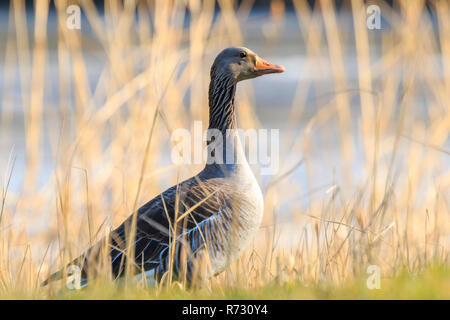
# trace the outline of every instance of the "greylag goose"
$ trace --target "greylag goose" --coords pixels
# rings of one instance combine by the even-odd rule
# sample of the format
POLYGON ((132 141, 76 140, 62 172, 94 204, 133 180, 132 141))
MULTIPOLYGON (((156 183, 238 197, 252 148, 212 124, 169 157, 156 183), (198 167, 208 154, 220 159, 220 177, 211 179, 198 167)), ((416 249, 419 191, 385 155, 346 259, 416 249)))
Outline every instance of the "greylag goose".
MULTIPOLYGON (((214 155, 213 161, 208 160, 203 170, 199 174, 168 189, 141 207, 107 237, 95 245, 72 263, 82 270, 82 285, 87 283, 87 277, 93 272, 92 267, 102 247, 109 251, 113 276, 117 278, 123 275, 130 258, 134 256, 132 265, 134 270, 139 272, 153 273, 155 280, 159 280, 171 267, 172 273, 176 278, 183 271, 187 281, 191 281, 197 257, 206 252, 209 260, 208 275, 215 275, 225 270, 240 254, 253 238, 260 225, 263 212, 263 199, 261 190, 249 166, 239 139, 227 139, 231 129, 237 129, 234 98, 237 82, 267 74, 284 72, 284 67, 269 63, 247 48, 241 47, 231 47, 223 50, 216 58, 210 71, 209 100, 209 129, 216 129, 223 135, 222 152, 214 155), (126 242, 132 234, 133 243, 126 242), (233 155, 232 162, 227 158, 229 154, 233 155), (175 223, 180 227, 174 232, 175 223)), ((58 271, 43 283, 64 277, 63 271, 58 271)))

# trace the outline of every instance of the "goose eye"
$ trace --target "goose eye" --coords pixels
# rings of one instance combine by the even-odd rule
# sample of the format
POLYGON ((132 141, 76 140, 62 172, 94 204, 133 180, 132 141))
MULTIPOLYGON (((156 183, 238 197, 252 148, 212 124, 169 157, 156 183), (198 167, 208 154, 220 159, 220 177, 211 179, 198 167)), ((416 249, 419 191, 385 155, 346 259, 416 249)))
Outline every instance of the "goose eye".
POLYGON ((247 55, 247 53, 243 51, 241 53, 240 51, 240 56, 241 58, 245 58, 247 55))

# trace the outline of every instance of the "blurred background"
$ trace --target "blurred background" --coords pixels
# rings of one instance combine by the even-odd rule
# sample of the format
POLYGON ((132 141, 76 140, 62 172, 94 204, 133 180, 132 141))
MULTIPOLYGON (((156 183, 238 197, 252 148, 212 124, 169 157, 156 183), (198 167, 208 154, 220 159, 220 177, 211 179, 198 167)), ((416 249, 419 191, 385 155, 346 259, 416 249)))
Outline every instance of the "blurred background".
POLYGON ((446 1, 281 1, 174 0, 170 1, 17 1, 2 2, 0 9, 0 178, 0 287, 28 287, 50 270, 78 254, 131 214, 134 203, 141 205, 173 184, 198 172, 202 165, 174 166, 170 158, 170 134, 176 128, 192 129, 193 120, 202 120, 206 128, 208 114, 207 93, 211 62, 223 48, 233 45, 246 46, 270 62, 286 66, 286 73, 239 83, 237 95, 238 123, 241 128, 280 129, 280 170, 273 176, 260 176, 258 166, 252 166, 265 196, 265 216, 258 239, 223 279, 243 276, 249 286, 285 274, 304 282, 327 281, 337 283, 358 274, 372 264, 378 264, 388 276, 402 270, 419 271, 431 262, 445 265, 448 261, 450 198, 450 4, 446 1))

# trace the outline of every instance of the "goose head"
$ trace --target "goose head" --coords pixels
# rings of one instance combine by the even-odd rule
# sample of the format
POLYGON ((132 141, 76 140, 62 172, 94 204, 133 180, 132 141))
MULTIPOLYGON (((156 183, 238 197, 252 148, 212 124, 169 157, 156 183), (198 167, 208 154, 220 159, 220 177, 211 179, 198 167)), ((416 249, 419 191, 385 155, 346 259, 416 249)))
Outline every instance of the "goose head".
POLYGON ((212 78, 218 75, 225 75, 230 77, 237 82, 258 77, 264 75, 274 73, 281 73, 286 70, 283 66, 270 63, 260 57, 250 49, 243 47, 230 47, 225 49, 216 57, 211 70, 211 74, 212 78))

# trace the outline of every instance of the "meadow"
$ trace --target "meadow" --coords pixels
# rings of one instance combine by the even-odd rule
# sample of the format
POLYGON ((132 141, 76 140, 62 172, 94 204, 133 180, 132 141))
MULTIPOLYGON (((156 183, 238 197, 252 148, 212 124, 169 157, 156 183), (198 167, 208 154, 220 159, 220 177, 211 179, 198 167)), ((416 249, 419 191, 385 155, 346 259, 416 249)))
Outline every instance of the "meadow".
POLYGON ((367 28, 367 5, 362 1, 345 1, 337 8, 335 2, 295 0, 288 4, 274 0, 266 7, 254 1, 196 0, 150 1, 107 1, 100 8, 91 1, 36 1, 32 7, 19 0, 1 8, 4 17, 0 40, 0 299, 450 299, 449 245, 450 231, 450 4, 446 1, 395 1, 391 7, 385 1, 374 1, 383 17, 379 31, 367 28), (203 165, 175 165, 170 161, 171 133, 177 128, 191 129, 194 119, 207 123, 209 70, 216 53, 231 45, 245 45, 272 62, 286 65, 287 73, 241 85, 237 94, 239 127, 280 129, 280 171, 271 176, 261 175, 258 166, 252 167, 261 185, 265 203, 263 223, 249 249, 225 272, 190 289, 169 277, 156 288, 130 277, 113 283, 107 273, 84 290, 67 291, 63 282, 41 287, 41 282, 52 272, 64 266, 128 217, 136 208, 174 184, 199 172, 203 165), (82 10, 81 29, 69 29, 67 7, 74 4, 82 10), (379 290, 366 285, 374 270, 380 274, 379 290))

